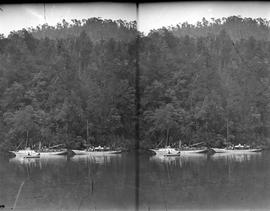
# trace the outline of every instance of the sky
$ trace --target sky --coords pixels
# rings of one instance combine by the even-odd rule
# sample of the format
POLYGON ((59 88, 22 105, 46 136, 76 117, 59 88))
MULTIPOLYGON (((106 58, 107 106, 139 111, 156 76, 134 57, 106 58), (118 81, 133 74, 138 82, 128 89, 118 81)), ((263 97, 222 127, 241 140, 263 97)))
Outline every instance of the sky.
POLYGON ((19 30, 23 28, 27 28, 32 26, 35 27, 41 24, 47 23, 54 26, 59 22, 60 22, 64 19, 69 22, 71 22, 71 19, 80 19, 95 17, 100 17, 104 19, 113 19, 111 20, 123 19, 128 21, 132 21, 136 20, 136 7, 134 4, 124 3, 83 3, 75 4, 67 3, 65 4, 45 4, 46 18, 45 20, 44 15, 44 4, 28 4, 0 5, 3 11, 0 10, 0 34, 8 35, 10 31, 19 30))
MULTIPOLYGON (((79 19, 95 17, 100 17, 104 19, 113 19, 111 20, 123 19, 129 21, 136 20, 136 8, 135 4, 121 3, 76 3, 70 4, 45 4, 46 17, 44 17, 44 4, 30 4, 8 5, 0 5, 3 10, 0 10, 0 34, 2 33, 7 36, 11 30, 19 30, 23 28, 34 27, 41 24, 47 23, 55 26, 56 24, 64 19, 69 22, 73 19, 79 19)), ((208 21, 212 18, 220 18, 235 15, 240 15, 244 17, 258 18, 259 17, 270 20, 270 2, 252 2, 190 2, 156 3, 148 3, 140 4, 139 8, 138 29, 146 34, 152 29, 156 29, 165 26, 175 25, 186 21, 194 25, 197 21, 201 21, 204 16, 208 21)))
POLYGON ((226 17, 234 15, 240 15, 243 17, 259 18, 257 17, 265 18, 270 20, 270 2, 260 2, 256 1, 252 2, 227 2, 223 1, 217 2, 184 2, 162 3, 147 3, 139 5, 139 30, 144 32, 146 34, 152 29, 156 29, 165 26, 175 25, 186 21, 191 24, 195 24, 197 21, 201 21, 204 16, 209 21, 213 18, 219 18, 226 17))

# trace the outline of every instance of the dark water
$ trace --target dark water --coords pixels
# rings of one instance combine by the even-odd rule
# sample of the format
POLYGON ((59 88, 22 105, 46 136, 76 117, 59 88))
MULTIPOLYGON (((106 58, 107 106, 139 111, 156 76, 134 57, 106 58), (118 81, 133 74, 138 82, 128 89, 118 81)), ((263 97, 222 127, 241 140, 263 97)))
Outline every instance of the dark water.
MULTIPOLYGON (((0 160, 0 205, 5 205, 5 209, 0 210, 11 210, 12 206, 16 210, 134 210, 135 204, 135 183, 134 160, 132 154, 125 154, 95 158, 80 156, 76 156, 69 158, 65 156, 55 156, 51 158, 32 159, 10 159, 3 156, 0 160)), ((140 210, 270 210, 270 152, 264 152, 245 155, 221 156, 216 155, 212 156, 202 155, 162 159, 155 156, 140 156, 140 210)))

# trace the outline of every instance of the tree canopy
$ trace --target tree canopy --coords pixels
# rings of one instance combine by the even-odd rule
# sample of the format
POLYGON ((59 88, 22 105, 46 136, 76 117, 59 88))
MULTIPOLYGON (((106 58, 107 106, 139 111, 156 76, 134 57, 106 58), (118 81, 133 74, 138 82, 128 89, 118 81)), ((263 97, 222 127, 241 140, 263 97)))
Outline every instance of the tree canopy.
POLYGON ((135 22, 115 21, 94 18, 86 20, 73 20, 71 24, 63 20, 57 27, 46 26, 13 32, 7 37, 0 36, 0 148, 12 148, 27 140, 28 144, 35 145, 40 142, 45 145, 64 143, 73 148, 79 140, 93 145, 131 146, 134 135, 135 105, 135 76, 136 64, 138 60, 140 69, 141 117, 141 139, 143 145, 151 147, 163 144, 174 144, 180 140, 184 143, 206 142, 212 145, 216 145, 221 142, 246 143, 269 143, 269 119, 270 99, 269 60, 270 56, 269 21, 261 19, 250 19, 233 16, 221 20, 203 21, 194 26, 188 24, 156 30, 145 36, 137 31, 135 22), (237 36, 239 28, 246 36, 237 36), (140 33, 139 46, 135 38, 140 33), (138 49, 139 58, 135 57, 138 49))

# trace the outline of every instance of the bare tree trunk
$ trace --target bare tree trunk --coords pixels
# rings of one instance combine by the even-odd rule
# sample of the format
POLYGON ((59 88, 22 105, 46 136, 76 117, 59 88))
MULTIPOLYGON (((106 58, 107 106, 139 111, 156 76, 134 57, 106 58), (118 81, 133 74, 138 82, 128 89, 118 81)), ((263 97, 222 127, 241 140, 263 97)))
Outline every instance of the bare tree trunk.
POLYGON ((29 131, 27 129, 26 134, 26 144, 25 149, 27 147, 28 141, 29 131))
POLYGON ((166 135, 166 146, 168 146, 169 136, 169 128, 167 128, 166 135))
POLYGON ((86 134, 86 141, 88 142, 89 133, 88 128, 88 119, 87 121, 87 127, 86 131, 87 129, 86 134))
POLYGON ((226 123, 226 140, 228 144, 229 129, 228 121, 228 117, 227 116, 226 123))

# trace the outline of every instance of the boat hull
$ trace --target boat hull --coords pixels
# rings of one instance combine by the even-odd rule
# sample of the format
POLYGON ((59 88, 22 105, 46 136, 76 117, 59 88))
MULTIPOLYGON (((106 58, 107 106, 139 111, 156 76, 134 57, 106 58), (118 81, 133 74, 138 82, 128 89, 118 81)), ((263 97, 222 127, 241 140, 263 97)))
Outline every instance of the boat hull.
POLYGON ((34 158, 40 157, 40 153, 36 152, 33 150, 21 150, 17 151, 9 151, 12 153, 16 155, 16 157, 31 158, 33 157, 34 158))
POLYGON ((225 153, 226 151, 226 149, 222 148, 210 148, 216 153, 225 153))
POLYGON ((192 154, 201 153, 205 153, 209 150, 207 149, 199 149, 197 150, 180 150, 181 154, 181 155, 192 154))
POLYGON ((260 152, 263 150, 261 149, 235 149, 233 150, 226 150, 227 153, 236 154, 240 154, 243 153, 241 154, 245 153, 260 152))
POLYGON ((65 155, 67 152, 67 150, 62 150, 64 151, 49 152, 40 152, 41 157, 42 156, 46 156, 59 155, 65 155))
POLYGON ((97 156, 103 156, 113 154, 117 154, 121 152, 122 151, 94 151, 78 150, 72 150, 75 154, 76 155, 82 155, 97 156))
POLYGON ((27 156, 23 156, 23 158, 29 158, 27 159, 32 158, 34 159, 35 158, 40 158, 40 155, 25 155, 27 156))
POLYGON ((261 148, 253 149, 227 149, 211 148, 217 153, 223 153, 238 154, 252 153, 255 152, 261 152, 262 150, 261 148))
POLYGON ((264 150, 260 148, 259 148, 257 149, 251 149, 251 152, 260 152, 264 150))
POLYGON ((181 153, 177 150, 173 149, 169 148, 171 149, 149 149, 154 152, 155 152, 156 155, 161 156, 179 156, 180 154, 181 153))

